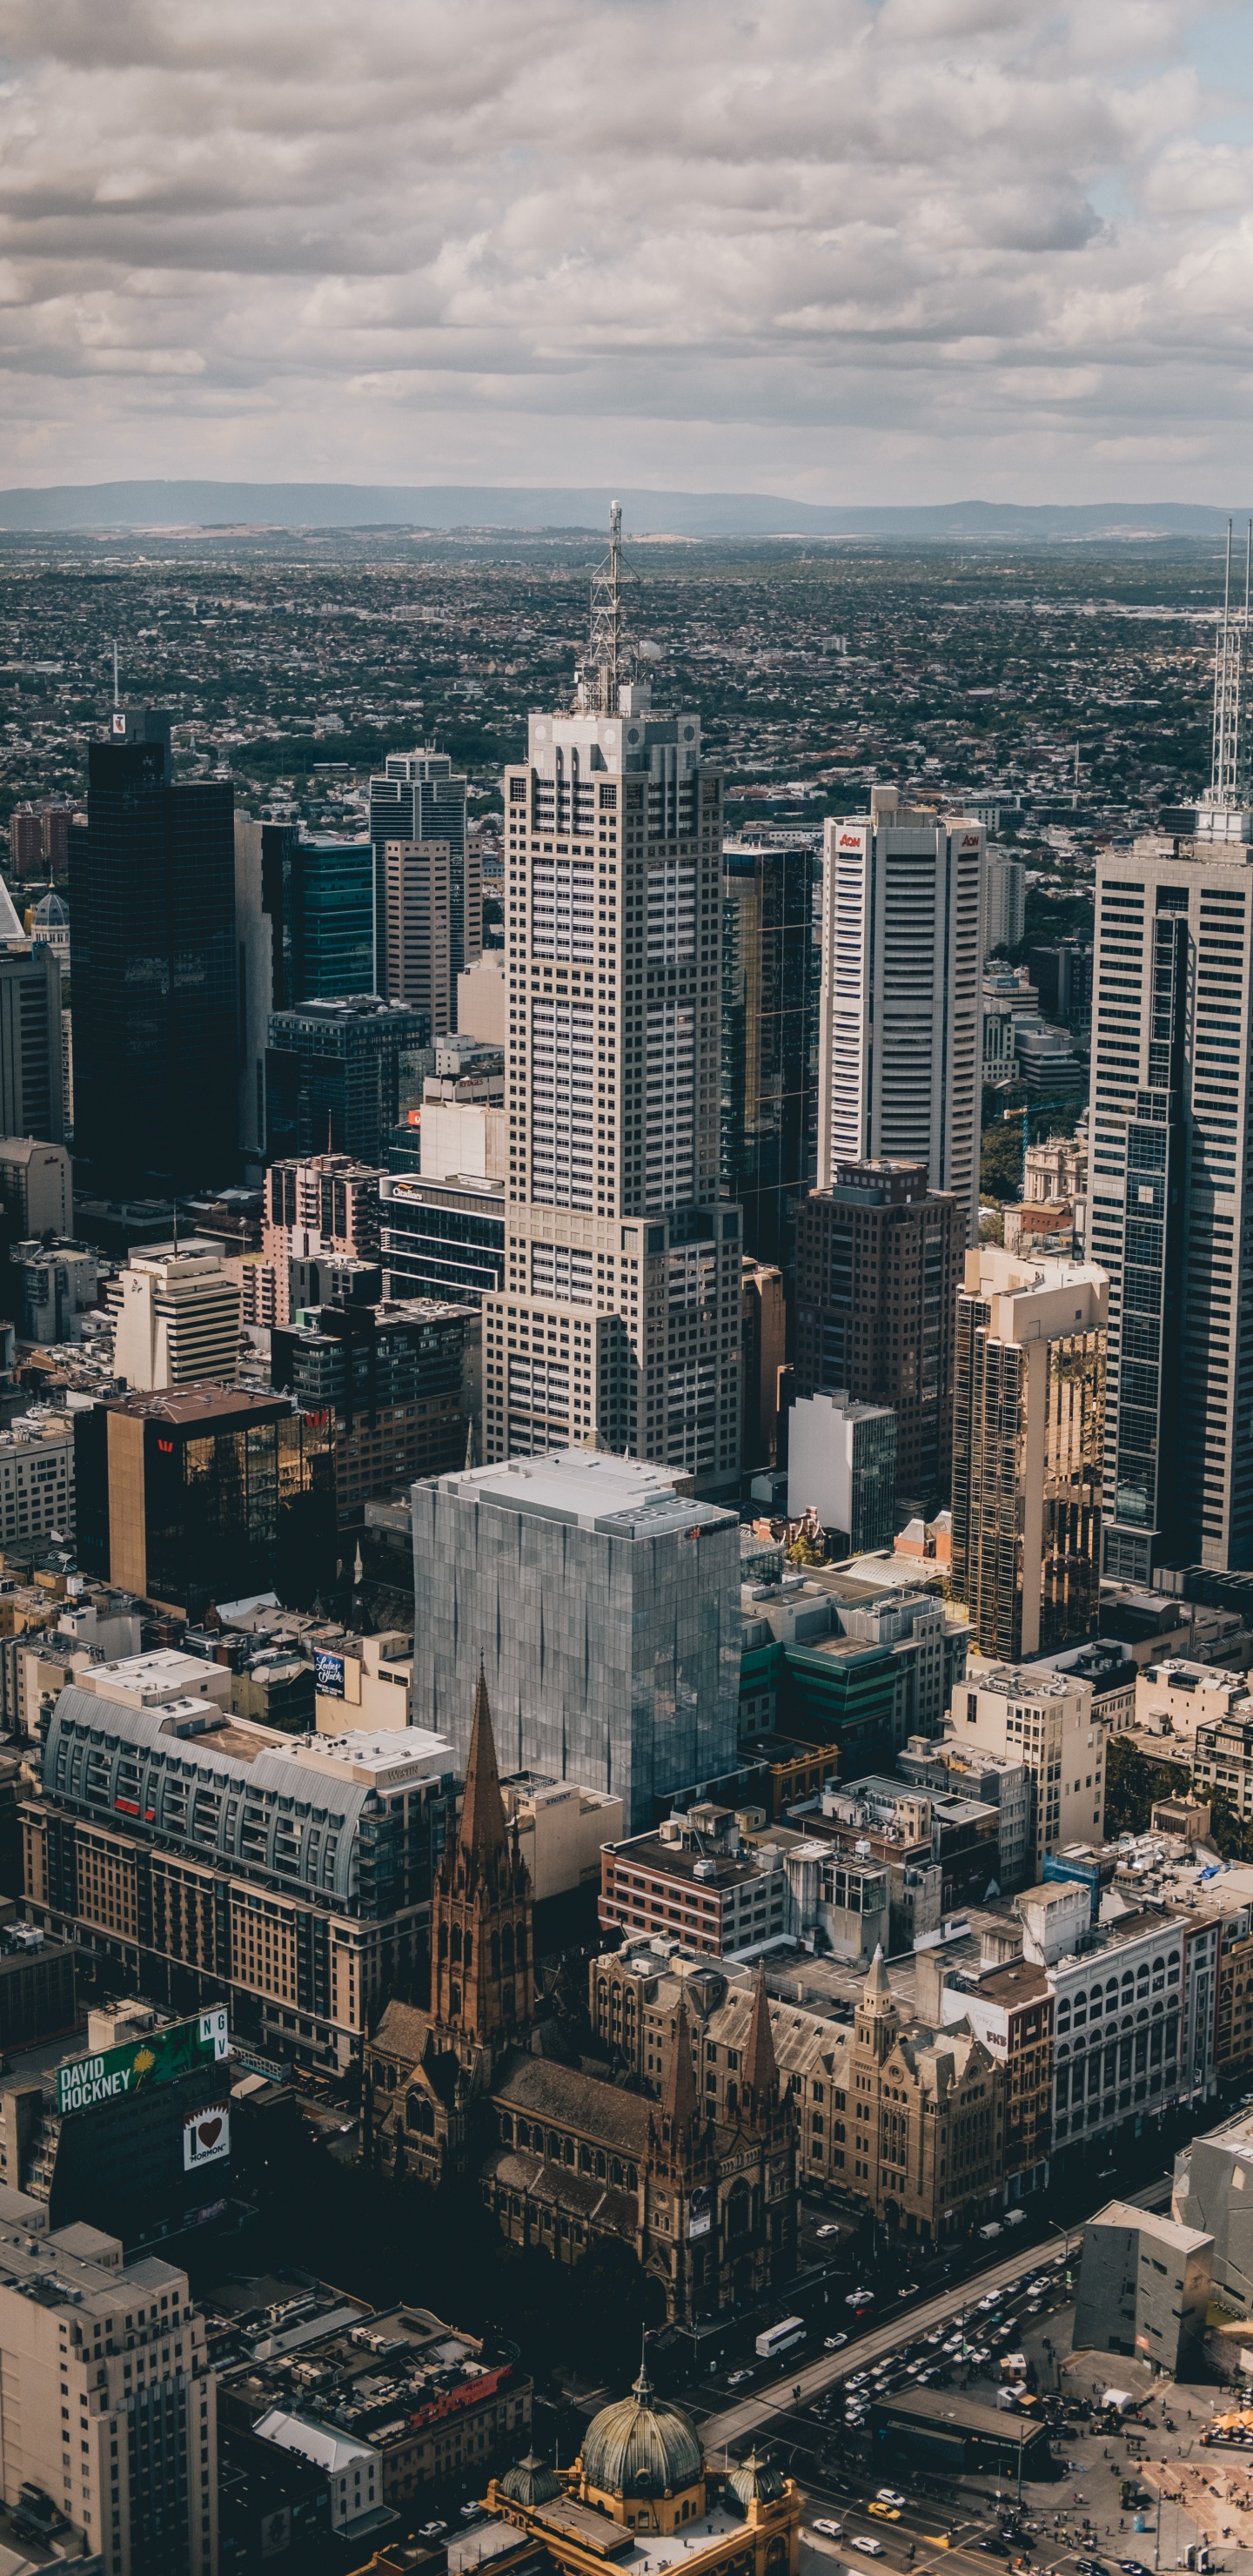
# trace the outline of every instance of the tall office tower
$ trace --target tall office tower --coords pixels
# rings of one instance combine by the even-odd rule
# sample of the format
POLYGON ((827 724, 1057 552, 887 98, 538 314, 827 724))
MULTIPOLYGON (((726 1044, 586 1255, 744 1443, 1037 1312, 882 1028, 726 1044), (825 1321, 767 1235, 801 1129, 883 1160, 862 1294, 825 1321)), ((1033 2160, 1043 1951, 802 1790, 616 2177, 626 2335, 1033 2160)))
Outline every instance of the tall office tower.
POLYGON ((277 828, 236 812, 234 820, 235 862, 235 929, 238 970, 238 1113, 240 1150, 250 1174, 259 1174, 264 1165, 266 1144, 265 1059, 270 1013, 283 1005, 279 971, 281 931, 268 897, 265 837, 277 828))
POLYGON ((7 1136, 39 1138, 60 1145, 65 1135, 61 1037, 61 968, 50 946, 5 938, 0 926, 0 1020, 0 1132, 7 1136))
POLYGON ((451 955, 450 932, 451 862, 448 842, 386 841, 383 857, 384 912, 386 924, 385 975, 378 988, 391 1000, 425 1012, 434 1035, 440 1035, 452 1026, 450 995, 451 955))
POLYGON ((774 842, 728 839, 722 847, 721 1179, 731 1199, 742 1205, 745 1251, 761 1262, 781 1265, 791 1276, 797 1205, 816 1177, 818 1036, 822 949, 815 935, 813 893, 821 872, 817 851, 806 836, 774 842))
POLYGON ((286 826, 266 825, 262 833, 281 841, 282 847, 266 859, 267 888, 277 905, 281 944, 281 963, 275 1008, 295 1007, 308 999, 371 993, 379 989, 375 975, 374 852, 369 837, 302 836, 286 826))
POLYGON ((951 1464, 955 1309, 966 1233, 965 1210, 952 1195, 929 1190, 923 1163, 866 1160, 837 1164, 831 1187, 812 1193, 801 1208, 797 1233, 795 1383, 800 1398, 845 1389, 855 1402, 891 1406, 897 1417, 897 1500, 902 1512, 929 1515, 948 1496, 951 1464))
POLYGON ((777 1266, 760 1263, 745 1255, 742 1266, 741 1309, 742 1399, 741 1428, 741 1458, 744 1469, 774 1465, 777 1454, 780 1377, 786 1361, 786 1308, 782 1273, 777 1266))
POLYGON ((1023 862, 998 852, 988 852, 986 860, 986 883, 984 949, 985 956, 998 949, 1015 947, 1023 938, 1025 922, 1025 887, 1026 871, 1023 862))
POLYGON ((691 1473, 704 1491, 735 1482, 739 1457, 740 1208, 719 1200, 721 777, 703 762, 696 713, 654 714, 648 688, 623 682, 617 505, 608 559, 594 580, 592 646, 574 712, 531 716, 528 760, 506 771, 509 1000, 506 1093, 510 1138, 505 1289, 484 1302, 484 1452, 494 1459, 574 1446, 609 1448, 691 1473))
POLYGON ((895 790, 874 788, 870 814, 826 823, 819 1090, 818 1185, 829 1186, 837 1163, 869 1157, 909 1158, 926 1162, 932 1187, 952 1191, 968 1216, 968 1240, 977 1232, 981 1082, 982 971, 984 948, 984 828, 978 820, 900 807, 895 790))
POLYGON ((118 1280, 120 1299, 114 1349, 114 1369, 127 1388, 148 1390, 210 1379, 232 1385, 238 1378, 241 1306, 240 1286, 224 1267, 217 1244, 192 1239, 185 1244, 156 1246, 133 1252, 118 1280))
POLYGON ((93 1182, 107 1189, 221 1187, 238 1163, 238 1010, 234 904, 235 864, 232 789, 227 782, 170 782, 167 718, 117 714, 114 738, 90 744, 87 836, 71 835, 70 898, 74 929, 73 1039, 77 1156, 90 1165, 93 1182))
POLYGON ((316 999, 271 1017, 266 1060, 267 1134, 270 1157, 293 1155, 305 1161, 325 1150, 381 1164, 388 1132, 397 1124, 402 1089, 419 1089, 432 1030, 428 1014, 370 995, 316 999))
POLYGON ((392 1496, 415 1481, 464 1464, 469 1424, 477 1417, 481 1392, 481 1322, 473 1308, 425 1301, 372 1302, 356 1299, 302 1308, 299 1321, 273 1330, 271 1382, 312 1413, 330 1413, 339 1529, 361 1526, 367 1499, 392 1496))
POLYGON ((1110 1383, 1106 1431, 1104 1568, 1109 1575, 1147 1583, 1159 1562, 1196 1563, 1221 1571, 1253 1564, 1253 1342, 1247 1321, 1253 1297, 1253 804, 1239 715, 1247 626, 1227 605, 1219 634, 1215 681, 1213 775, 1190 836, 1142 836, 1130 851, 1105 853, 1098 867, 1089 1201, 1090 1251, 1110 1273, 1110 1383))
POLYGON ((370 779, 370 832, 375 858, 375 990, 389 991, 385 864, 387 842, 446 842, 449 850, 449 886, 450 1020, 437 1024, 436 1034, 456 1024, 457 976, 474 965, 482 952, 482 893, 480 853, 467 828, 467 779, 453 773, 451 758, 430 748, 386 755, 384 774, 370 779))
POLYGON ((1109 1282, 1101 1269, 1043 1257, 1021 1262, 994 1245, 984 1245, 966 1254, 965 1283, 958 1300, 953 1456, 952 1582, 954 1594, 965 1601, 981 1653, 1014 1661, 1048 1653, 1095 1630, 1099 1592, 1101 1487, 1109 1282))

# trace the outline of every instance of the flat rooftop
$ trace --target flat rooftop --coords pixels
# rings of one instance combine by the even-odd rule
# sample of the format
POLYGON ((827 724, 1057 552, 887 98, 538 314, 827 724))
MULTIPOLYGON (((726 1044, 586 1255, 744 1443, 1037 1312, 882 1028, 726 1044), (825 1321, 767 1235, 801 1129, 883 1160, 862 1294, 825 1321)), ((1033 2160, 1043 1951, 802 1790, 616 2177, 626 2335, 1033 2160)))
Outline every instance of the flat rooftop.
POLYGON ((503 1509, 624 1538, 644 1540, 694 1527, 739 1529, 737 1514, 680 1492, 678 1471, 605 1453, 568 1449, 539 1457, 446 1474, 437 1480, 439 1490, 464 1502, 493 1504, 503 1509))
POLYGON ((108 1410, 136 1418, 161 1420, 177 1427, 211 1425, 229 1419, 278 1419, 292 1412, 292 1399, 269 1390, 262 1392, 214 1381, 198 1381, 181 1387, 150 1391, 137 1390, 101 1399, 108 1410))

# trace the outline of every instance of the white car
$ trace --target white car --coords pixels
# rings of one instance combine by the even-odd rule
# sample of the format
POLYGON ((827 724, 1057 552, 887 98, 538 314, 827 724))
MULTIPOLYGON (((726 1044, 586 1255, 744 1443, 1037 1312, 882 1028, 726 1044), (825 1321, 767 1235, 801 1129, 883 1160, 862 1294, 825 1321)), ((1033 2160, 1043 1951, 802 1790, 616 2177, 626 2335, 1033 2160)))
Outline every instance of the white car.
POLYGON ((828 2518, 816 2518, 813 2523, 812 2528, 815 2533, 834 2538, 839 2538, 841 2529, 839 2522, 828 2518))
POLYGON ((877 2491, 876 2500, 887 2505, 901 2508, 905 2506, 907 2499, 901 2492, 885 2487, 877 2491))
MULTIPOLYGON (((826 2222, 819 2225, 816 2231, 816 2237, 820 2240, 825 2240, 837 2236, 840 2232, 838 2224, 831 2222, 826 2222)), ((814 2524, 814 2529, 821 2528, 819 2524, 814 2524)))
POLYGON ((1000 2304, 1001 2292, 992 2292, 979 2300, 977 2306, 980 2311, 990 2311, 1000 2304))
POLYGON ((883 2544, 878 2539, 863 2535, 854 2535, 852 2545, 864 2554, 876 2557, 883 2554, 883 2544))
POLYGON ((863 2370, 850 2375, 845 2382, 845 2386, 850 2390, 857 2390, 864 2387, 869 2374, 863 2370))
POLYGON ((849 2339, 847 2333, 841 2333, 825 2338, 824 2349, 831 2351, 840 2350, 846 2346, 849 2339))

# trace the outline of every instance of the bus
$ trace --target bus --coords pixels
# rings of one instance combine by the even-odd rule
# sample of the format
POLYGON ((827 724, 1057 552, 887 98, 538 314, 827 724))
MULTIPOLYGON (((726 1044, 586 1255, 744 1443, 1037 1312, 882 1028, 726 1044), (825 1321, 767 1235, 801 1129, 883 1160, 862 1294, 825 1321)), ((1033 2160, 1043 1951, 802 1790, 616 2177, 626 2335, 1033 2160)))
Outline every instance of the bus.
POLYGON ((770 2361, 795 2350, 806 2339, 807 2329, 804 2319, 793 2315, 780 2321, 757 2336, 755 2340, 755 2353, 760 2360, 770 2361))

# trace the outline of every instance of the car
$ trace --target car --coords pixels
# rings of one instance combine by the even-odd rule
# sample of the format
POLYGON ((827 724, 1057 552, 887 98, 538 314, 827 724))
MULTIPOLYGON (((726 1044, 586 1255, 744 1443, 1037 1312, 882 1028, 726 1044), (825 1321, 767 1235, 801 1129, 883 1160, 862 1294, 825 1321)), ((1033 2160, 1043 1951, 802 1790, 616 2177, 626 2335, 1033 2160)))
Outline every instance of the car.
POLYGON ((472 2500, 462 2505, 459 2509, 459 2520, 468 2525, 477 2522, 485 2517, 485 2510, 481 2503, 472 2500))
POLYGON ((1123 2572, 1123 2576, 1147 2576, 1147 2572, 1140 2562, 1128 2559, 1119 2562, 1119 2567, 1123 2572))
POLYGON ((825 2338, 824 2349, 831 2351, 839 2350, 847 2346, 849 2339, 848 2334, 844 2332, 825 2338))
POLYGON ((988 2536, 982 2536, 976 2543, 976 2547, 981 2551, 1003 2557, 1007 2557, 1009 2552, 1002 2540, 988 2536))
POLYGON ((1103 2181, 1114 2179, 1118 2176, 1118 2167, 1113 2163, 1098 2169, 1097 2179, 1103 2181))
POLYGON ((852 2546, 867 2555, 878 2557, 883 2554, 883 2543, 876 2538, 864 2535, 853 2535, 852 2546))
POLYGON ((936 2375, 934 2366, 919 2371, 918 2380, 919 2386, 929 2383, 936 2375))
POLYGON ((944 2329, 940 2327, 928 2334, 924 2339, 929 2347, 939 2347, 944 2341, 944 2329))
POLYGON ((874 2294, 871 2290, 864 2288, 859 2288, 846 2295, 844 2304, 858 2310, 874 2305, 874 2294))
POLYGON ((434 2540, 443 2537, 447 2532, 449 2527, 446 2522, 438 2520, 431 2520, 419 2527, 419 2538, 434 2540))
POLYGON ((999 2305, 1001 2295, 998 2290, 986 2295, 977 2302, 978 2311, 991 2311, 999 2305))
POLYGON ((748 2383, 753 2375, 750 2368, 740 2368, 728 2375, 727 2385, 728 2389, 735 2389, 748 2383))
POLYGON ((907 2281, 897 2290, 897 2297, 905 2298, 918 2294, 919 2284, 913 2281, 907 2281))
MULTIPOLYGON (((824 2222, 818 2226, 815 2232, 818 2240, 826 2240, 838 2236, 840 2232, 838 2224, 834 2222, 824 2222)), ((815 2523, 814 2528, 821 2527, 815 2523)))
POLYGON ((837 2538, 841 2535, 841 2526, 839 2522, 830 2518, 815 2518, 811 2528, 814 2532, 828 2537, 837 2538))
POLYGON ((863 2369, 849 2375, 844 2384, 849 2390, 855 2390, 864 2386, 869 2376, 867 2370, 863 2369))
POLYGON ((895 2521, 900 2519, 900 2508, 895 2506, 872 2500, 865 2509, 871 2515, 895 2521))
POLYGON ((877 2491, 876 2500, 881 2503, 900 2508, 906 2504, 906 2497, 900 2492, 884 2486, 877 2491))

